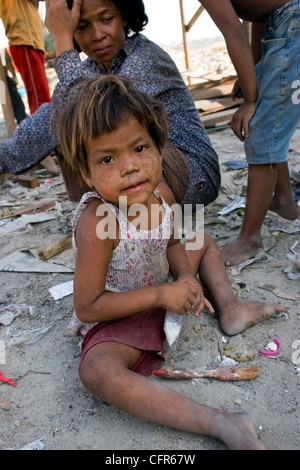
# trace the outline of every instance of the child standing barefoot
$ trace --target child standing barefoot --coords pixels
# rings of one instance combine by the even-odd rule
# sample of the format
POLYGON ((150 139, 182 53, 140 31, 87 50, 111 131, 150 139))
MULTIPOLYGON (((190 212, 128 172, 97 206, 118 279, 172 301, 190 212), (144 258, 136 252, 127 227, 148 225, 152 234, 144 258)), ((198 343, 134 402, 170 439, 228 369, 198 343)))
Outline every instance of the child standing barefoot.
POLYGON ((289 220, 299 218, 299 210, 295 203, 289 174, 288 161, 289 142, 300 122, 299 84, 300 76, 300 0, 223 0, 221 9, 219 0, 201 0, 202 5, 213 19, 225 38, 227 49, 237 73, 238 79, 233 90, 233 97, 243 97, 243 103, 235 113, 231 123, 232 130, 241 141, 245 143, 245 151, 248 163, 247 199, 244 220, 238 237, 222 248, 222 258, 227 266, 235 265, 258 254, 263 247, 261 228, 268 209, 289 220), (240 18, 252 23, 251 47, 240 18))
POLYGON ((167 126, 164 110, 161 104, 148 95, 141 94, 129 79, 107 75, 86 83, 59 117, 58 127, 60 150, 71 166, 92 190, 82 197, 73 220, 73 240, 76 257, 74 281, 74 304, 78 325, 82 322, 89 325, 83 340, 79 370, 82 383, 93 395, 127 413, 158 424, 217 438, 223 441, 229 449, 246 449, 261 450, 265 448, 258 439, 254 420, 246 413, 232 413, 207 406, 180 394, 148 377, 164 360, 164 323, 166 311, 170 310, 180 315, 187 313, 197 315, 206 307, 212 314, 215 308, 220 317, 221 326, 227 334, 235 334, 284 310, 280 304, 246 303, 238 302, 234 296, 217 246, 210 237, 205 236, 203 246, 195 250, 185 250, 177 233, 173 209, 178 206, 170 189, 162 182, 162 150, 167 140, 167 126), (197 271, 211 298, 211 303, 205 298, 201 285, 195 278, 197 271), (168 283, 169 271, 175 280, 168 283))

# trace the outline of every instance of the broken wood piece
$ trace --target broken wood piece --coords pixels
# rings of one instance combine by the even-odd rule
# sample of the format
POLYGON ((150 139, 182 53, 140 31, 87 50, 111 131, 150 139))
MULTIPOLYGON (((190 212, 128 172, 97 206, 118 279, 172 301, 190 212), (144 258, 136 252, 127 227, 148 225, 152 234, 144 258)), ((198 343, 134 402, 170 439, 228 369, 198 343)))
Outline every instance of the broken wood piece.
POLYGON ((70 235, 66 237, 65 237, 54 243, 50 245, 44 250, 40 252, 39 251, 39 256, 42 260, 46 261, 55 256, 72 247, 72 236, 70 235))
POLYGON ((202 117, 201 118, 202 124, 203 122, 204 127, 212 126, 222 122, 225 123, 230 123, 231 120, 233 115, 237 110, 238 109, 232 108, 234 109, 229 109, 222 111, 206 115, 202 117))
POLYGON ((17 175, 15 178, 17 182, 21 184, 22 186, 34 189, 40 185, 39 180, 37 177, 28 175, 17 175))
POLYGON ((172 379, 176 379, 178 380, 182 379, 203 378, 212 378, 217 380, 226 381, 248 380, 252 379, 256 377, 260 374, 260 370, 258 366, 255 365, 243 368, 233 367, 229 367, 219 368, 211 370, 205 370, 195 371, 188 369, 160 369, 153 371, 153 375, 156 375, 162 378, 172 379))
POLYGON ((232 100, 232 98, 219 98, 221 99, 215 101, 205 100, 195 101, 195 105, 200 114, 201 117, 205 115, 214 113, 226 110, 226 109, 230 109, 239 107, 242 102, 242 100, 232 100))
POLYGON ((230 97, 234 84, 235 80, 229 80, 231 81, 221 84, 217 85, 210 83, 202 84, 198 84, 193 87, 189 88, 191 93, 194 100, 210 99, 214 99, 227 96, 230 97))
POLYGON ((30 204, 15 210, 10 211, 6 214, 2 214, 0 218, 9 218, 24 214, 35 214, 43 212, 49 210, 53 209, 55 206, 55 200, 50 201, 44 200, 39 200, 41 201, 36 201, 30 204))

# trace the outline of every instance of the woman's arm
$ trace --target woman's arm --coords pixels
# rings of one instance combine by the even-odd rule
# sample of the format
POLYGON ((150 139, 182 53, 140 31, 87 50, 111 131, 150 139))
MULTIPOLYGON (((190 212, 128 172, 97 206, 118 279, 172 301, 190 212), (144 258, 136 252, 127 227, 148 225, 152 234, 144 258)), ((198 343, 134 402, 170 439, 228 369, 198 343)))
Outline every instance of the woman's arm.
POLYGON ((45 103, 38 108, 36 112, 23 120, 13 134, 11 138, 0 144, 0 173, 7 172, 15 174, 28 169, 40 161, 48 155, 57 147, 57 138, 55 128, 51 129, 50 123, 52 111, 52 103, 45 103))

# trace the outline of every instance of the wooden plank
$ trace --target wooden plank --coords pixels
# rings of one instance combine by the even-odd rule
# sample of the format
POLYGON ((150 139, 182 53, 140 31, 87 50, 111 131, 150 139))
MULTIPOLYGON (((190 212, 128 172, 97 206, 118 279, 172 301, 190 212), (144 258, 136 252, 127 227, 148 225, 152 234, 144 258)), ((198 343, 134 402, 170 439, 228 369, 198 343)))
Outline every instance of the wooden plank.
POLYGON ((38 187, 40 183, 37 177, 29 175, 19 175, 15 177, 15 179, 16 181, 23 186, 29 188, 33 188, 31 189, 38 187))
MULTIPOLYGON (((43 212, 49 210, 53 209, 55 206, 55 201, 49 201, 42 199, 43 200, 32 202, 34 203, 21 207, 21 208, 10 211, 4 217, 2 214, 1 218, 9 218, 24 214, 35 214, 43 212)), ((15 178, 14 174, 13 176, 12 174, 13 178, 15 178)))
POLYGON ((71 235, 61 239, 47 247, 47 248, 39 253, 40 258, 45 261, 46 261, 55 256, 72 247, 72 237, 71 235))
POLYGON ((237 100, 233 100, 230 96, 229 98, 223 98, 215 101, 203 100, 199 101, 195 101, 196 108, 197 108, 201 115, 201 116, 225 110, 225 109, 229 109, 234 108, 239 106, 243 101, 242 99, 237 100))
POLYGON ((8 138, 10 138, 16 129, 16 124, 13 109, 6 79, 5 75, 5 71, 0 58, 0 98, 3 113, 5 122, 6 129, 8 138))
POLYGON ((204 127, 212 126, 219 123, 229 123, 231 120, 233 115, 236 111, 236 109, 229 109, 223 111, 211 114, 206 115, 202 117, 201 118, 202 124, 203 122, 204 127))
POLYGON ((209 99, 214 99, 220 97, 230 96, 234 83, 234 81, 230 81, 230 82, 207 88, 207 86, 204 87, 204 86, 192 89, 190 91, 194 101, 209 99))

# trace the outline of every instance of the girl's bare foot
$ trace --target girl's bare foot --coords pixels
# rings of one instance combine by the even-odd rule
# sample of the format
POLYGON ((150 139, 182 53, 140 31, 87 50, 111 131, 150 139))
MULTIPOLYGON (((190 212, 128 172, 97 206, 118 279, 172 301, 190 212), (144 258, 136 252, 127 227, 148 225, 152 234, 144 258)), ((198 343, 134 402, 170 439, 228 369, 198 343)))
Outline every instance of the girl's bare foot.
POLYGON ((264 446, 258 438, 256 424, 252 417, 247 412, 234 413, 222 412, 214 418, 211 432, 223 441, 230 450, 266 450, 264 446))
POLYGON ((221 250, 221 255, 224 263, 226 267, 237 265, 242 262, 254 257, 261 251, 263 250, 263 244, 260 236, 243 239, 240 237, 236 238, 233 242, 230 242, 224 246, 221 250))
POLYGON ((235 299, 230 305, 224 307, 219 313, 220 325, 225 334, 230 336, 238 334, 258 323, 263 322, 278 314, 283 312, 285 308, 282 304, 274 303, 268 303, 249 301, 243 301, 235 299))

